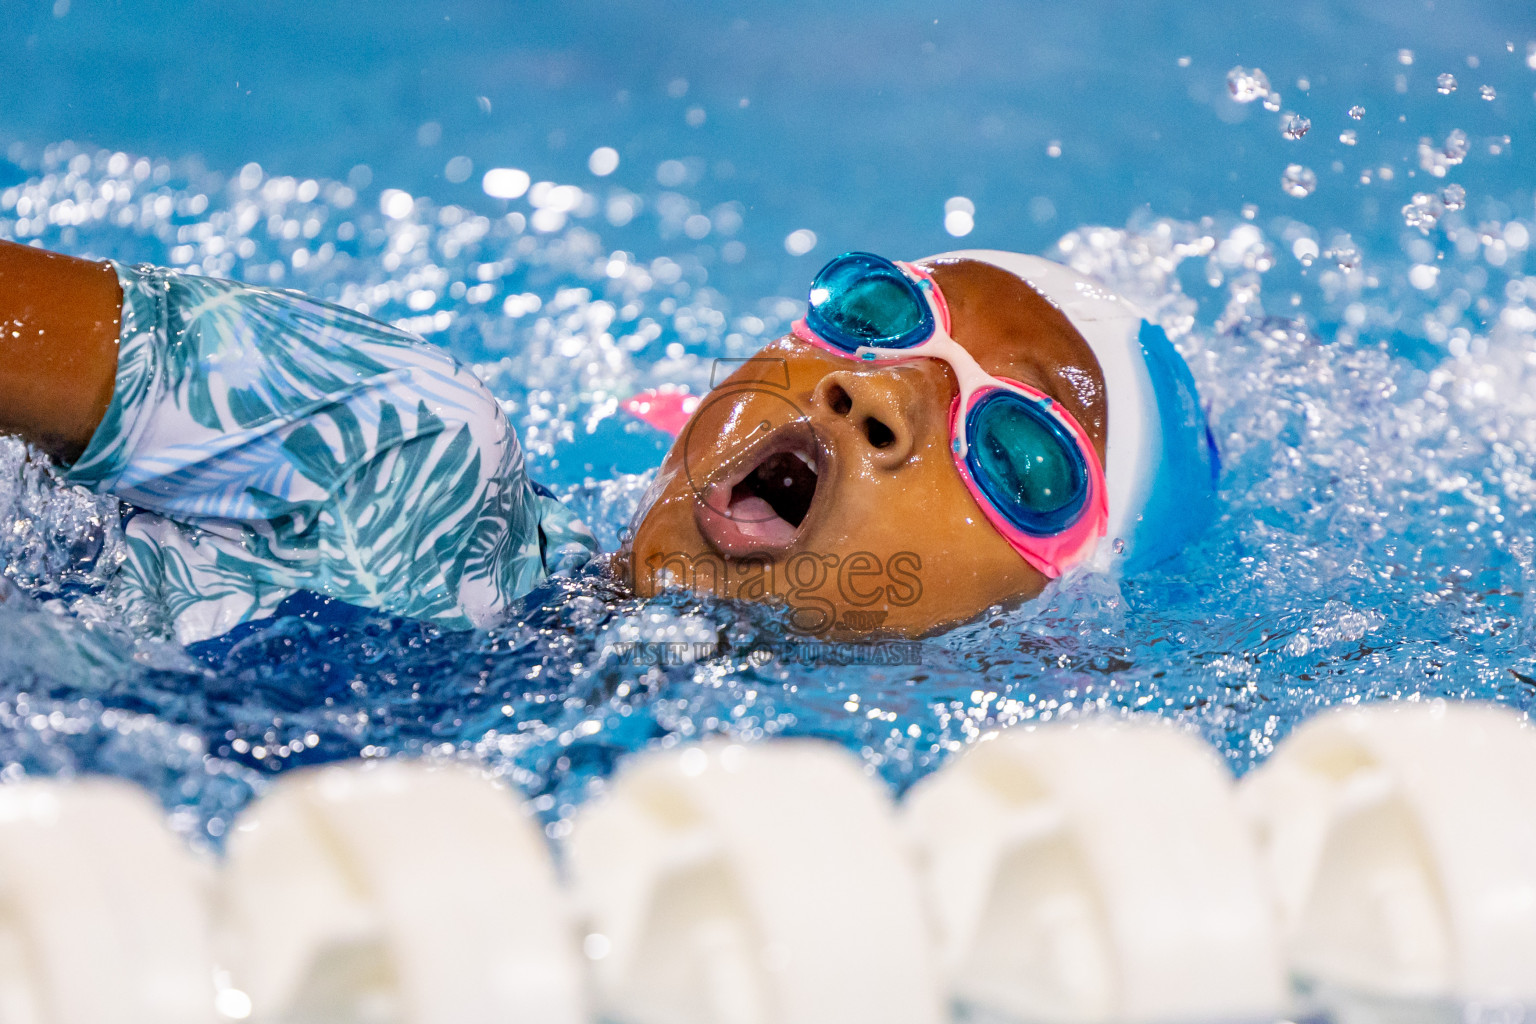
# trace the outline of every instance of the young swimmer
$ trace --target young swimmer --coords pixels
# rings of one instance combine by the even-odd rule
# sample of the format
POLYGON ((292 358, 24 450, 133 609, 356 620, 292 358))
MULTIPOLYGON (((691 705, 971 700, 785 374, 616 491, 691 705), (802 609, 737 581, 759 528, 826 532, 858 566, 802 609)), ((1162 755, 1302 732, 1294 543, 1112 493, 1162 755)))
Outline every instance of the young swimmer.
MULTIPOLYGON (((673 447, 637 519, 625 565, 640 596, 677 584, 737 599, 787 601, 793 628, 812 635, 922 634, 972 618, 992 605, 1036 596, 1058 574, 1122 554, 1145 565, 1181 548, 1209 515, 1217 464, 1190 374, 1164 334, 1122 300, 1057 264, 1018 254, 973 250, 902 265, 857 252, 834 259, 814 280, 807 317, 705 397, 673 447)), ((485 386, 441 349, 378 321, 302 295, 153 268, 95 263, 0 242, 0 429, 20 434, 63 463, 65 479, 125 500, 127 557, 119 572, 131 603, 154 612, 186 644, 271 614, 300 591, 456 628, 494 626, 546 576, 579 566, 597 551, 591 533, 526 474, 515 433, 485 386)))

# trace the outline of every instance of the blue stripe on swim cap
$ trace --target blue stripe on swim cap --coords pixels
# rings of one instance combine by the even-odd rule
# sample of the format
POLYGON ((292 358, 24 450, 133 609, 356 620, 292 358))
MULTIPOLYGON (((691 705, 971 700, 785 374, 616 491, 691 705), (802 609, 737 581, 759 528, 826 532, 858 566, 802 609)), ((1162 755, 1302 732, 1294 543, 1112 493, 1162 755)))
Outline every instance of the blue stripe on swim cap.
POLYGON ((1143 318, 1138 338, 1156 399, 1162 444, 1151 490, 1142 509, 1125 569, 1135 572, 1182 551, 1214 519, 1216 487, 1221 461, 1205 417, 1191 371, 1162 328, 1143 318))

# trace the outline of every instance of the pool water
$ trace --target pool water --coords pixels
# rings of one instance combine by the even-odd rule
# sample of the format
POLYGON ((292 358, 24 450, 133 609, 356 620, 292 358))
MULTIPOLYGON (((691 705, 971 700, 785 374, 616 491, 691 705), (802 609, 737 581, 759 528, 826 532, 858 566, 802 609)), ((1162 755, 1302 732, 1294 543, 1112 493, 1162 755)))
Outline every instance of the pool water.
POLYGON ((1536 690, 1536 276, 1527 275, 1535 222, 1536 8, 1437 1, 1380 13, 1369 2, 1149 5, 1129 15, 1107 4, 781 4, 772 17, 748 5, 577 1, 566 5, 268 5, 211 18, 56 0, 0 42, 13 73, 0 80, 0 235, 80 254, 150 261, 305 290, 411 327, 472 363, 505 402, 538 478, 575 503, 613 551, 668 440, 617 409, 634 390, 670 383, 705 391, 716 359, 745 357, 800 314, 806 282, 827 256, 854 247, 911 257, 966 246, 1046 251, 1119 289, 1151 311, 1190 360, 1222 451, 1221 517, 1202 542, 1153 572, 1072 577, 1040 599, 915 644, 865 648, 787 646, 779 611, 679 595, 638 602, 615 591, 601 565, 535 593, 506 626, 487 634, 455 634, 315 603, 187 652, 119 608, 110 570, 122 553, 115 501, 58 486, 41 459, 1 440, 0 762, 5 776, 104 771, 148 784, 190 838, 213 842, 273 774, 298 765, 403 752, 478 759, 534 797, 555 837, 626 751, 708 735, 817 735, 841 740, 902 789, 989 727, 1111 710, 1187 721, 1244 772, 1305 716, 1326 705, 1377 698, 1484 697, 1529 709, 1536 690), (1279 102, 1233 100, 1228 72, 1261 67, 1279 102), (682 644, 660 665, 624 656, 635 640, 682 644))

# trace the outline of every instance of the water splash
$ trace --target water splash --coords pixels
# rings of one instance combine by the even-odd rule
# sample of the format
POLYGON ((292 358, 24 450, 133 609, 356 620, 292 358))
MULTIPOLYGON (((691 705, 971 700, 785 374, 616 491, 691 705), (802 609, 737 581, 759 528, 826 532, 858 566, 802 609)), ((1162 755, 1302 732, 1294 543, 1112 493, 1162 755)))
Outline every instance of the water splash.
MULTIPOLYGON (((1404 251, 1369 250, 1341 231, 1284 217, 1139 218, 1125 228, 1084 227, 1062 236, 1056 255, 1147 308, 1190 361, 1223 453, 1222 517, 1207 537, 1173 562, 1140 576, 1075 576, 1056 582, 1041 599, 918 643, 855 648, 790 643, 782 611, 677 594, 640 602, 618 592, 601 561, 576 578, 550 582, 492 634, 450 634, 374 615, 335 620, 322 613, 243 628, 194 658, 111 614, 116 505, 60 486, 37 456, 0 443, 0 520, 15 594, 0 604, 0 762, 8 774, 105 770, 140 780, 158 792, 186 830, 214 841, 269 774, 338 757, 397 754, 476 758, 532 795, 554 829, 630 749, 706 735, 812 734, 840 740, 902 788, 991 726, 1097 712, 1155 712, 1191 723, 1243 771, 1307 713, 1326 704, 1376 697, 1482 696, 1529 708, 1536 693, 1527 566, 1517 544, 1536 524, 1536 287, 1523 272, 1530 218, 1468 219, 1445 185, 1434 231, 1409 235, 1404 251)), ((615 411, 632 390, 669 383, 706 391, 711 357, 750 352, 800 313, 799 301, 775 297, 738 309, 709 287, 708 268, 678 252, 647 258, 602 244, 610 204, 660 236, 705 211, 685 196, 539 193, 566 208, 560 228, 538 231, 530 196, 496 214, 367 192, 339 182, 234 174, 55 146, 25 183, 0 192, 0 233, 59 247, 273 281, 365 308, 452 345, 502 396, 537 469, 616 549, 666 442, 615 411), (615 453, 628 452, 634 469, 614 473, 615 453)))

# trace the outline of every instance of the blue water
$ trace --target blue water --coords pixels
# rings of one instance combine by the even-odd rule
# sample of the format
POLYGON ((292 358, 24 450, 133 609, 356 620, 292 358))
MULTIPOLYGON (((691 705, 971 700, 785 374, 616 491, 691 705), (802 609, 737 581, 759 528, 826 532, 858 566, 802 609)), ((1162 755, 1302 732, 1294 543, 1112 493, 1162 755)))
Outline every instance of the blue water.
POLYGON ((0 550, 9 597, 0 607, 0 761, 6 774, 105 771, 143 781, 160 794, 187 835, 214 839, 273 772, 335 758, 410 752, 477 758, 537 798, 553 832, 624 751, 709 733, 835 736, 901 788, 989 726, 1110 708, 1185 719, 1245 771, 1303 716, 1326 704, 1379 697, 1483 696, 1528 708, 1536 691, 1533 512, 1536 489, 1536 279, 1527 275, 1535 225, 1536 8, 1505 3, 1073 4, 733 4, 582 2, 553 5, 268 4, 210 10, 63 0, 6 12, 0 105, 0 234, 80 254, 143 259, 307 290, 411 325, 472 362, 506 401, 540 478, 579 504, 612 550, 667 440, 614 411, 632 390, 669 381, 707 388, 712 359, 747 354, 796 316, 807 280, 824 257, 853 246, 906 257, 971 245, 1055 252, 1151 308, 1190 359, 1224 453, 1221 521, 1198 546, 1151 574, 1085 578, 911 648, 785 650, 774 611, 676 596, 640 603, 613 593, 599 567, 535 595, 511 624, 491 634, 455 634, 318 607, 187 653, 119 612, 109 572, 119 544, 111 501, 58 487, 16 442, 0 443, 0 550), (614 653, 634 638, 715 642, 722 653, 685 664, 629 665, 614 653), (1282 98, 1277 111, 1228 98, 1227 71, 1260 66, 1282 98), (551 185, 511 201, 486 196, 480 178, 491 167, 516 167, 551 185), (945 203, 968 199, 976 226, 962 240, 945 233, 945 203), (1290 163, 1314 172, 1315 192, 1289 196, 1280 181, 1290 163), (618 170, 596 177, 587 158, 600 145, 618 150, 618 170), (1420 230, 1402 214, 1416 193, 1440 219, 1420 230), (1279 131, 1290 111, 1312 121, 1300 140, 1279 131), (1447 185, 1465 189, 1465 209, 1439 210, 1447 185), (786 238, 814 231, 810 251, 792 256, 786 238))

